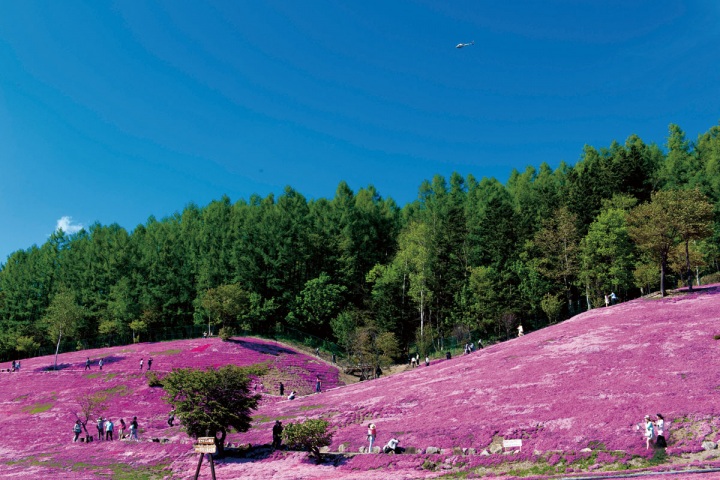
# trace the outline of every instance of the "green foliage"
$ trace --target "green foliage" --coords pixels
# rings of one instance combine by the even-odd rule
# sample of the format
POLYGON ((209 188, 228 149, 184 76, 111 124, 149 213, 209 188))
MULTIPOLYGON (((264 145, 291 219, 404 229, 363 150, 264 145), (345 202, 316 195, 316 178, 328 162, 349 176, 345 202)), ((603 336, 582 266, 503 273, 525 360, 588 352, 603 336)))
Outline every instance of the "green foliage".
POLYGON ((63 337, 71 336, 75 334, 78 328, 80 322, 83 318, 85 311, 75 301, 74 294, 69 290, 63 289, 54 296, 43 318, 43 322, 49 336, 52 341, 56 342, 55 363, 55 369, 57 369, 57 358, 60 347, 60 343, 63 337))
POLYGON ((307 282, 295 300, 293 310, 288 317, 290 324, 302 329, 308 330, 312 332, 321 332, 327 330, 330 320, 338 314, 342 304, 342 297, 347 289, 343 286, 332 283, 330 278, 324 271, 320 276, 307 282))
POLYGON ((238 432, 246 432, 251 426, 251 411, 257 408, 260 396, 251 394, 250 389, 250 375, 253 370, 228 365, 217 369, 209 368, 205 370, 185 369, 175 369, 163 378, 162 385, 165 392, 164 400, 173 406, 187 434, 194 438, 202 436, 212 436, 217 438, 217 434, 222 435, 217 439, 218 451, 222 454, 224 443, 229 427, 238 432))
POLYGON ((140 341, 140 334, 147 332, 148 326, 146 322, 142 320, 134 320, 129 324, 129 328, 133 331, 133 342, 135 343, 140 341))
POLYGON ((547 293, 543 298, 541 302, 541 306, 543 311, 546 315, 550 323, 556 323, 560 316, 564 302, 558 297, 547 293))
POLYGON ((27 336, 20 336, 16 338, 16 350, 23 353, 32 354, 36 352, 40 345, 33 337, 27 336))
POLYGON ((221 327, 219 331, 218 332, 218 336, 224 341, 229 341, 232 336, 234 335, 234 331, 232 327, 227 326, 225 327, 221 327))
POLYGON ((147 371, 145 375, 148 383, 148 386, 153 387, 161 387, 163 386, 163 382, 161 377, 154 371, 147 371))
POLYGON ((289 423, 283 427, 282 438, 284 443, 291 449, 295 449, 308 451, 320 461, 320 448, 331 444, 333 433, 328 430, 329 424, 326 420, 318 419, 309 419, 301 422, 289 423))
POLYGON ((209 289, 205 294, 202 300, 202 306, 208 313, 213 323, 222 327, 231 327, 238 324, 239 319, 249 311, 250 307, 250 295, 239 284, 228 284, 209 289))

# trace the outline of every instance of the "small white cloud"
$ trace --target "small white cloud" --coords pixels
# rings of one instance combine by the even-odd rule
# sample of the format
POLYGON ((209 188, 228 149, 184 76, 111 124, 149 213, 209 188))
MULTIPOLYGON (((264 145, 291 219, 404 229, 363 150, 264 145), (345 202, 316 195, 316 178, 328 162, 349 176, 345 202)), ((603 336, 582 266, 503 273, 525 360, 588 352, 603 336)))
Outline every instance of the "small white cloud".
POLYGON ((73 234, 79 231, 84 228, 82 224, 72 224, 72 217, 68 216, 62 216, 57 222, 56 230, 61 230, 67 234, 73 234))

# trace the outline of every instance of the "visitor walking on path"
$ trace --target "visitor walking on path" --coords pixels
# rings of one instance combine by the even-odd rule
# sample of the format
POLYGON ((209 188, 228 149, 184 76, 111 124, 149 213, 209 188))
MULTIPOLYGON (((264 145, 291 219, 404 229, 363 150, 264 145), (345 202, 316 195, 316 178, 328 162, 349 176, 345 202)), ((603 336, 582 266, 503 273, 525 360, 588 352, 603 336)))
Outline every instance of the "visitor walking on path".
POLYGON ((518 337, 524 336, 524 331, 521 323, 517 328, 518 332, 518 337))
POLYGON ((144 362, 142 357, 140 360, 140 370, 144 369, 143 368, 143 364, 144 362))
POLYGON ((120 436, 120 440, 124 439, 126 435, 127 426, 123 419, 121 417, 120 422, 120 430, 121 428, 120 436))
POLYGON ((147 362, 147 370, 150 370, 151 368, 152 363, 153 361, 152 357, 150 357, 147 362))
POLYGON ((74 436, 73 441, 73 442, 77 442, 77 441, 82 430, 81 424, 79 419, 78 419, 73 427, 74 436))
POLYGON ((102 370, 103 364, 104 363, 102 357, 99 361, 99 370, 102 370))
POLYGON ((89 357, 87 357, 87 359, 85 363, 85 370, 89 370, 90 368, 90 362, 91 364, 89 357))
POLYGON ((369 442, 369 446, 368 453, 373 453, 373 446, 376 436, 376 427, 374 423, 370 423, 368 426, 368 430, 367 437, 369 442))
POLYGON ((321 381, 319 376, 316 376, 316 382, 315 389, 315 393, 320 393, 321 391, 321 381))
POLYGON ((280 396, 284 396, 284 386, 283 382, 279 382, 279 392, 280 396))

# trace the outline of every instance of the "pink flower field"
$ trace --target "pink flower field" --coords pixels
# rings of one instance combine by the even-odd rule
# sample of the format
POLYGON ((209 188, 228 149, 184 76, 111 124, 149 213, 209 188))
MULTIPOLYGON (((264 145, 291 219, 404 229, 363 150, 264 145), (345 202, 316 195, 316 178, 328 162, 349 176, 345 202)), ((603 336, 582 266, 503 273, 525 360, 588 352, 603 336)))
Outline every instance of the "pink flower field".
MULTIPOLYGON (((282 451, 217 460, 217 478, 266 479, 312 479, 477 478, 488 475, 516 478, 548 478, 560 476, 609 476, 614 471, 649 473, 688 470, 681 478, 700 478, 693 470, 701 470, 703 478, 720 478, 720 451, 703 452, 702 441, 720 442, 720 339, 720 287, 709 287, 693 293, 682 293, 663 299, 642 299, 587 312, 562 323, 473 353, 360 384, 341 385, 337 371, 329 364, 275 342, 246 338, 226 342, 202 339, 126 346, 60 355, 61 371, 45 371, 54 359, 47 357, 24 360, 21 372, 0 374, 0 401, 2 405, 0 471, 4 477, 91 478, 192 478, 198 457, 180 428, 166 426, 168 407, 161 399, 162 389, 149 387, 139 370, 139 359, 153 356, 153 370, 166 371, 174 367, 200 367, 267 362, 271 372, 262 380, 267 391, 250 432, 228 435, 230 444, 270 444, 273 420, 290 421, 322 417, 329 421, 335 433, 330 452, 325 463, 316 466, 304 453, 282 451), (71 443, 78 394, 107 391, 109 408, 104 414, 115 420, 139 416, 141 442, 71 443), (634 426, 646 415, 664 414, 669 445, 666 458, 656 458, 634 426), (413 452, 400 455, 356 454, 367 445, 365 433, 370 420, 378 426, 377 447, 395 436, 413 452), (275 396, 278 379, 302 395, 292 402, 275 396), (106 359, 104 370, 83 371, 86 356, 106 359), (522 448, 501 452, 502 439, 522 439, 522 448), (316 374, 323 378, 323 394, 311 394, 316 374), (167 443, 153 443, 152 438, 167 439, 167 443), (441 453, 427 453, 432 446, 441 453)), ((211 477, 204 462, 201 478, 211 477)))

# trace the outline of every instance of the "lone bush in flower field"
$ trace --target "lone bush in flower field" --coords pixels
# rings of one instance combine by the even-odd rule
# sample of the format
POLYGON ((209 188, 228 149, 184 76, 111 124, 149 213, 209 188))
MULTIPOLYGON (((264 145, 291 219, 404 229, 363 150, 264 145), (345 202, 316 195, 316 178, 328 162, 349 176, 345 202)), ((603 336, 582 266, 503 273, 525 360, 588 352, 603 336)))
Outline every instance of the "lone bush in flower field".
POLYGON ((256 409, 261 396, 250 393, 250 374, 255 373, 257 369, 250 369, 229 365, 218 369, 209 368, 205 370, 187 368, 174 370, 162 379, 162 385, 166 393, 164 400, 173 405, 185 431, 192 437, 211 436, 216 437, 218 452, 222 457, 229 426, 238 432, 244 432, 250 429, 251 425, 250 411, 256 409))
POLYGON ((333 433, 328 431, 329 422, 319 419, 309 419, 302 422, 290 423, 285 426, 282 435, 283 440, 289 448, 309 451, 316 459, 319 463, 321 460, 320 448, 331 444, 333 433))

